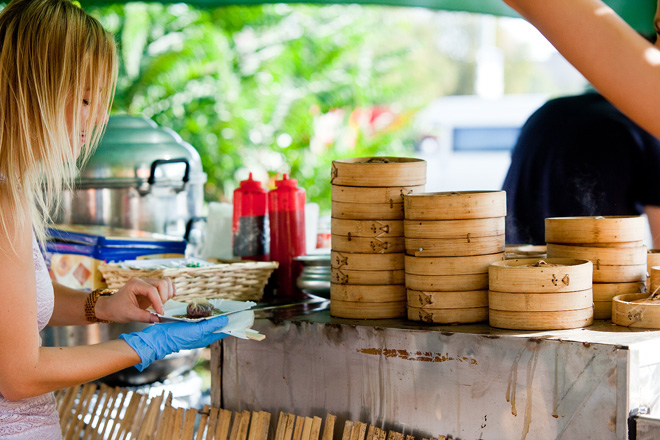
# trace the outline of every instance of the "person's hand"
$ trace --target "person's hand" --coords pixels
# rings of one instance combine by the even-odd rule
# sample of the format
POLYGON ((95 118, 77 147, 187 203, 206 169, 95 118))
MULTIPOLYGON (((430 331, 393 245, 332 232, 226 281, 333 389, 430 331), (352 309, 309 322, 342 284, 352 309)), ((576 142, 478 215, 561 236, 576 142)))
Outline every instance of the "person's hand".
POLYGON ((128 334, 123 334, 118 338, 127 342, 140 357, 142 362, 136 365, 137 370, 142 371, 153 362, 163 358, 169 354, 185 349, 193 349, 205 347, 227 336, 225 333, 216 332, 226 326, 228 322, 228 316, 220 316, 211 319, 207 319, 199 322, 180 322, 152 325, 141 331, 128 334))
POLYGON ((113 295, 100 297, 96 303, 95 312, 97 318, 103 320, 122 323, 135 322, 141 322, 150 323, 159 322, 159 318, 153 313, 146 310, 150 305, 158 314, 163 314, 163 304, 175 296, 174 284, 170 278, 157 279, 139 278, 131 278, 126 284, 113 295))

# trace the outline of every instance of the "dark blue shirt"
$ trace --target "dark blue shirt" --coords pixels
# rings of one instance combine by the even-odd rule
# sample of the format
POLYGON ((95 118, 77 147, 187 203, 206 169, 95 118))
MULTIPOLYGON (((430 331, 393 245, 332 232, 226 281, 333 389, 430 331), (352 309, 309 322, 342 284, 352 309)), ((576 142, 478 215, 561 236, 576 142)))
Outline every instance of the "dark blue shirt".
POLYGON ((549 101, 532 114, 523 127, 513 151, 511 164, 503 185, 507 198, 506 241, 510 244, 544 244, 544 218, 549 217, 612 215, 640 215, 645 205, 660 205, 660 142, 638 126, 597 93, 588 93, 583 95, 559 98, 549 101))

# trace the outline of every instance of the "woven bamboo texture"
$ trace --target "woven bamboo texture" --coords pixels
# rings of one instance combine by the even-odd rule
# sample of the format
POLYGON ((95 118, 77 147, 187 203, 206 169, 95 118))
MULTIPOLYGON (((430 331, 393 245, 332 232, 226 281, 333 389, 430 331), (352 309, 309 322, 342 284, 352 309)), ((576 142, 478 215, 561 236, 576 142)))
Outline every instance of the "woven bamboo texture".
POLYGON ((175 286, 177 299, 183 301, 199 298, 213 299, 248 300, 259 301, 262 297, 265 286, 271 274, 278 266, 278 262, 239 262, 216 264, 212 266, 192 268, 171 268, 154 270, 136 269, 127 269, 120 267, 120 263, 100 263, 99 268, 109 288, 114 289, 121 288, 131 277, 148 278, 160 278, 167 277, 171 278, 175 286))
MULTIPOLYGON (((173 408, 171 396, 165 395, 149 398, 145 395, 121 388, 111 388, 105 385, 86 384, 59 391, 56 395, 62 432, 64 440, 87 440, 92 439, 125 440, 131 439, 150 440, 333 440, 337 423, 336 415, 327 414, 324 422, 319 416, 305 417, 283 412, 279 413, 276 424, 271 423, 272 414, 264 411, 246 411, 236 412, 206 405, 202 410, 193 409, 173 408)), ((387 431, 366 423, 346 420, 341 438, 347 440, 415 440, 414 436, 394 431, 387 431)), ((433 438, 418 438, 422 440, 446 440, 452 438, 441 435, 433 438)))

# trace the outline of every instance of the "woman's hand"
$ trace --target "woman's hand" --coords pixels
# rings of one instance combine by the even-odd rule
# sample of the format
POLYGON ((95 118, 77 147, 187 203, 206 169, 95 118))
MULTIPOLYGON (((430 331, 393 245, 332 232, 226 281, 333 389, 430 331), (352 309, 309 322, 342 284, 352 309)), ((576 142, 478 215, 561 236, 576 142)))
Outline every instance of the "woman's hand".
POLYGON ((159 318, 153 313, 146 310, 150 305, 158 314, 163 314, 163 304, 175 296, 174 284, 170 278, 157 279, 137 278, 132 278, 112 296, 103 296, 98 299, 95 309, 97 319, 121 323, 134 322, 141 322, 150 323, 159 322, 159 318))

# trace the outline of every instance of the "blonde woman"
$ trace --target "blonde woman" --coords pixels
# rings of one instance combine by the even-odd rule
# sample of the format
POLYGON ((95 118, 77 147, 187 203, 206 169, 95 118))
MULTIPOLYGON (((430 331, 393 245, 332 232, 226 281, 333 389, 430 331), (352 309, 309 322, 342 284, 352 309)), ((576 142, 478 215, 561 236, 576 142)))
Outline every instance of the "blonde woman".
POLYGON ((225 317, 194 324, 162 324, 150 326, 143 331, 122 336, 117 340, 90 346, 58 348, 41 346, 39 332, 47 325, 75 325, 103 321, 130 322, 157 322, 158 317, 145 309, 150 306, 161 314, 163 303, 175 295, 171 280, 134 279, 113 295, 102 297, 101 292, 85 293, 51 283, 37 242, 42 239, 48 219, 43 217, 57 201, 62 188, 70 183, 78 156, 89 156, 102 133, 111 101, 117 70, 114 41, 98 22, 68 0, 12 0, 0 14, 0 438, 52 440, 62 438, 52 391, 93 380, 133 365, 141 369, 172 352, 205 346, 225 336, 216 332, 226 325, 225 317))

